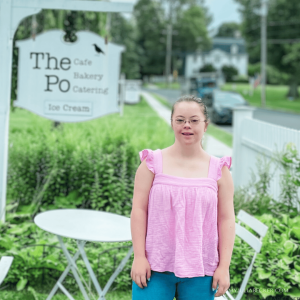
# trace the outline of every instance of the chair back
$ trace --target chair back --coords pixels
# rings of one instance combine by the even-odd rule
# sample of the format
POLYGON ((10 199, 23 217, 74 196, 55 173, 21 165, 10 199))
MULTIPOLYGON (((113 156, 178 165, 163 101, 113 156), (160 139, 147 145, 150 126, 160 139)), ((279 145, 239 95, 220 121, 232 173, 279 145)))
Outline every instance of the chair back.
POLYGON ((268 228, 267 226, 258 220, 254 217, 242 210, 240 210, 237 216, 239 222, 235 224, 235 231, 237 236, 238 236, 253 248, 255 252, 251 262, 246 272, 240 288, 238 294, 235 299, 227 290, 225 295, 231 300, 239 300, 242 298, 252 271, 253 265, 256 258, 256 255, 260 252, 262 244, 262 238, 266 235, 268 228), (258 234, 261 238, 257 238, 257 237, 239 224, 242 222, 248 226, 258 234))
POLYGON ((14 258, 13 257, 3 256, 0 261, 0 285, 1 285, 7 274, 11 266, 12 262, 14 258))

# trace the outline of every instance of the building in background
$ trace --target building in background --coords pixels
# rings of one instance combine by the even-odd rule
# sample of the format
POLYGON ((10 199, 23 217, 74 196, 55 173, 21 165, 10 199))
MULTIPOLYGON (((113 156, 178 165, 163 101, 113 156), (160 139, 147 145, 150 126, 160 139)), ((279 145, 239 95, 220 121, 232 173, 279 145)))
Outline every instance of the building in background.
POLYGON ((212 64, 219 72, 224 65, 231 66, 235 67, 238 71, 238 75, 247 76, 248 62, 248 54, 246 53, 245 40, 242 38, 233 38, 217 37, 212 39, 212 50, 205 52, 196 52, 196 53, 187 55, 185 65, 185 77, 188 78, 194 77, 204 65, 208 64, 212 64))

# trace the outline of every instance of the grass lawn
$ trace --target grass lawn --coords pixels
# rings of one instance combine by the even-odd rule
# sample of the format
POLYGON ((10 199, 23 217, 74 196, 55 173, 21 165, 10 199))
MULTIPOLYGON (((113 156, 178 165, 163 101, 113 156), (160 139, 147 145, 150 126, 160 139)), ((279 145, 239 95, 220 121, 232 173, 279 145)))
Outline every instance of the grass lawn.
MULTIPOLYGON (((288 90, 288 86, 279 85, 281 86, 266 85, 266 108, 283 111, 291 112, 300 114, 300 98, 293 101, 289 101, 286 97, 288 90)), ((228 83, 222 87, 223 90, 234 91, 239 92, 252 106, 261 107, 261 85, 254 90, 253 95, 249 95, 250 87, 249 89, 249 84, 239 84, 241 83, 236 84, 228 83)))
POLYGON ((208 126, 207 130, 207 134, 212 136, 216 139, 223 143, 232 148, 233 146, 233 135, 230 133, 220 128, 212 123, 211 122, 208 126))
MULTIPOLYGON (((207 130, 207 134, 212 136, 225 144, 230 147, 233 147, 233 138, 231 133, 224 131, 226 130, 221 129, 217 126, 212 123, 210 123, 207 130)), ((154 93, 151 93, 158 101, 170 109, 172 108, 172 105, 164 98, 154 93)))
MULTIPOLYGON (((88 145, 90 141, 95 140, 100 141, 104 139, 109 135, 113 138, 121 137, 134 145, 138 152, 143 149, 152 147, 163 148, 167 147, 174 142, 173 132, 165 122, 159 118, 156 112, 146 102, 143 98, 138 104, 132 105, 124 105, 124 112, 122 117, 117 113, 106 115, 100 118, 85 122, 77 123, 65 123, 61 124, 65 138, 65 143, 72 143, 75 139, 78 147, 84 147, 88 145)), ((15 111, 10 113, 10 136, 9 134, 10 143, 17 144, 22 144, 30 146, 30 140, 40 132, 46 132, 50 140, 53 129, 53 122, 22 109, 18 108, 15 111)))
POLYGON ((165 89, 178 89, 179 91, 180 87, 180 83, 178 82, 173 82, 169 84, 169 87, 166 82, 162 82, 160 83, 155 83, 154 86, 155 84, 158 88, 165 89))
POLYGON ((163 97, 153 92, 152 93, 151 92, 152 96, 156 98, 156 100, 157 100, 162 104, 169 108, 170 110, 172 109, 172 105, 163 97))

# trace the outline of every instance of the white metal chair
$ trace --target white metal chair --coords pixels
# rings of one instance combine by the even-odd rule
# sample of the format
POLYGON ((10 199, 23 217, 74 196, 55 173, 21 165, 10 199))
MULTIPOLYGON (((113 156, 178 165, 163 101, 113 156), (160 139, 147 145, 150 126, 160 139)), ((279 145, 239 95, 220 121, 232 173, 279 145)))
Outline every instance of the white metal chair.
POLYGON ((227 290, 224 295, 219 297, 215 297, 215 300, 228 300, 226 299, 235 300, 240 300, 242 297, 246 288, 247 283, 251 274, 252 268, 257 255, 261 251, 262 241, 263 237, 266 235, 268 228, 267 226, 258 220, 254 217, 242 210, 240 210, 237 217, 240 220, 235 225, 235 232, 237 236, 238 236, 252 247, 255 251, 251 263, 248 268, 246 272, 237 296, 234 298, 227 290), (242 222, 259 234, 260 238, 258 238, 246 229, 239 224, 242 222))
POLYGON ((0 261, 0 285, 1 285, 7 274, 11 266, 12 262, 14 258, 13 257, 3 256, 0 261))

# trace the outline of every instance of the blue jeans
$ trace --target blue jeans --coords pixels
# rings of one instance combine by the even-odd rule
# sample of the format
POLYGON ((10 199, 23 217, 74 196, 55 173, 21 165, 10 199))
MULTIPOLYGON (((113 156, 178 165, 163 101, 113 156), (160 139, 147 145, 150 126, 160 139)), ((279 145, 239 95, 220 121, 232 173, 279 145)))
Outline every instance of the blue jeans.
POLYGON ((133 280, 132 287, 132 300, 173 300, 175 296, 177 300, 213 300, 215 295, 216 291, 212 291, 212 283, 214 277, 210 276, 187 278, 180 278, 176 276, 173 272, 165 271, 167 272, 158 272, 152 270, 151 273, 150 281, 147 281, 147 287, 140 288, 133 280))

